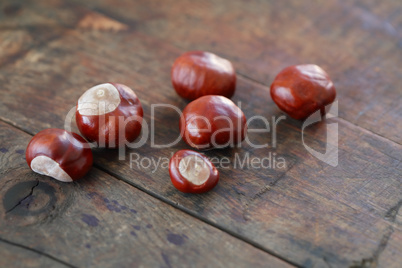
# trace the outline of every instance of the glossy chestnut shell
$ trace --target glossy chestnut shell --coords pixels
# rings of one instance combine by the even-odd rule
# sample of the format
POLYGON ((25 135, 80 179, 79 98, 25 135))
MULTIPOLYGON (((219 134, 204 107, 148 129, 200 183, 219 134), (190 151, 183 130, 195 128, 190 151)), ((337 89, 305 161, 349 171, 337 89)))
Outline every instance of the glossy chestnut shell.
POLYGON ((76 123, 82 135, 89 141, 96 142, 99 147, 118 148, 116 147, 124 146, 125 142, 133 142, 141 133, 143 114, 143 110, 140 101, 132 89, 122 84, 112 83, 106 83, 94 87, 90 89, 81 96, 78 102, 76 113, 76 123))
POLYGON ((325 107, 333 102, 336 97, 336 91, 333 83, 330 79, 328 75, 323 69, 316 65, 310 64, 298 65, 288 67, 282 70, 276 77, 270 88, 271 97, 281 110, 285 112, 290 116, 295 119, 303 120, 318 110, 320 110, 323 116, 325 113, 325 107))
POLYGON ((38 133, 32 138, 27 147, 26 154, 26 160, 30 168, 34 171, 41 174, 50 176, 60 181, 69 182, 76 180, 84 176, 89 171, 92 166, 93 160, 93 155, 88 143, 78 134, 60 129, 51 128, 43 130, 38 133))
POLYGON ((231 99, 235 91, 236 83, 236 75, 235 70, 231 62, 212 53, 201 51, 191 51, 184 54, 177 58, 172 67, 171 72, 171 79, 174 88, 179 95, 185 99, 194 100, 202 96, 209 95, 221 95, 231 99))
POLYGON ((245 115, 231 100, 222 96, 210 95, 198 98, 187 105, 183 111, 180 121, 180 129, 183 140, 192 147, 198 149, 203 149, 220 148, 237 145, 245 138, 247 130, 247 124, 245 115))
POLYGON ((208 192, 216 186, 219 180, 219 173, 215 167, 206 157, 199 153, 191 150, 182 150, 175 153, 172 157, 169 163, 169 172, 173 185, 180 191, 186 193, 201 193, 208 192))

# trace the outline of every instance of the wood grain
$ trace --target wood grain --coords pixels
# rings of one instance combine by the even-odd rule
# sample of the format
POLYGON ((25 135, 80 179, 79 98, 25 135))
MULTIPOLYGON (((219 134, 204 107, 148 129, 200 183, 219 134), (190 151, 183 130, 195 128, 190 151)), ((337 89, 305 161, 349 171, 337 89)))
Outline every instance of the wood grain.
POLYGON ((24 157, 24 151, 20 146, 26 146, 31 137, 24 133, 0 122, 1 153, 0 208, 0 248, 4 247, 4 239, 21 246, 15 250, 13 245, 7 245, 10 249, 0 252, 0 266, 6 267, 22 255, 21 260, 16 264, 26 267, 52 266, 54 259, 48 259, 44 254, 62 261, 55 263, 60 266, 65 263, 80 267, 84 266, 99 267, 163 267, 192 266, 194 262, 201 266, 207 266, 211 263, 218 267, 236 266, 243 267, 264 267, 267 263, 280 267, 290 267, 286 263, 196 219, 94 168, 85 179, 77 183, 64 183, 34 173, 27 167, 24 157), (24 253, 20 247, 33 249, 24 253), (220 248, 210 249, 218 244, 220 248))
POLYGON ((402 116, 402 79, 400 70, 402 69, 402 22, 401 17, 402 7, 398 1, 351 1, 347 2, 336 0, 326 1, 322 0, 302 2, 296 0, 280 1, 266 1, 254 0, 245 2, 240 0, 234 1, 207 1, 197 2, 185 0, 175 1, 173 6, 170 2, 146 1, 103 0, 90 2, 89 6, 127 24, 140 32, 156 37, 185 51, 197 49, 211 51, 226 57, 234 62, 238 72, 265 85, 269 86, 278 72, 289 65, 312 63, 322 66, 331 76, 337 89, 340 108, 340 117, 398 143, 402 144, 401 126, 394 127, 402 116))
POLYGON ((0 66, 5 66, 12 63, 25 56, 28 51, 34 47, 39 46, 60 36, 70 27, 68 23, 75 22, 77 16, 80 18, 82 13, 80 8, 73 9, 63 9, 57 1, 42 1, 39 3, 36 1, 29 1, 18 0, 14 1, 2 1, 0 5, 0 49, 1 53, 0 58, 0 66), (57 11, 57 16, 53 14, 57 11))
POLYGON ((1 259, 0 264, 4 267, 62 267, 64 268, 69 266, 54 260, 41 254, 6 242, 0 241, 0 253, 1 259))
MULTIPOLYGON (((150 169, 130 168, 129 153, 137 153, 143 157, 169 157, 173 151, 188 147, 182 142, 174 147, 161 150, 150 147, 150 140, 141 148, 127 152, 125 161, 118 161, 116 151, 96 151, 96 165, 111 174, 187 212, 240 237, 264 249, 304 266, 326 265, 345 266, 374 257, 390 227, 394 229, 391 239, 401 231, 398 224, 384 218, 389 209, 399 202, 401 195, 401 146, 372 134, 340 119, 332 120, 339 125, 340 163, 335 169, 323 163, 308 154, 301 142, 301 123, 287 119, 278 124, 277 147, 257 150, 245 145, 241 148, 207 152, 208 156, 228 157, 233 162, 237 154, 242 157, 248 153, 252 157, 265 157, 270 152, 284 158, 287 164, 285 169, 255 169, 248 167, 241 169, 221 169, 221 182, 213 192, 200 196, 185 195, 176 191, 170 183, 167 170, 162 168, 156 170, 150 169)), ((2 69, 0 78, 4 87, 1 92, 2 118, 33 134, 46 127, 63 127, 64 117, 84 90, 95 84, 106 81, 119 81, 135 89, 143 104, 146 115, 145 119, 150 122, 151 103, 168 103, 183 108, 186 102, 179 98, 171 87, 169 74, 170 64, 181 51, 147 36, 129 31, 120 33, 76 30, 70 31, 47 45, 29 52, 23 60, 6 69, 2 69), (12 93, 15 88, 24 88, 24 94, 12 93)), ((259 114, 269 117, 280 115, 267 94, 268 88, 241 78, 234 100, 243 102, 243 109, 247 117, 259 114)), ((178 115, 168 110, 159 110, 154 116, 156 120, 156 143, 174 140, 177 134, 178 115)), ((309 130, 305 137, 307 144, 318 150, 325 149, 326 124, 318 124, 309 130)), ((254 142, 272 144, 271 134, 250 135, 254 142)), ((385 248, 391 251, 398 251, 401 241, 395 240, 385 248)), ((397 260, 382 259, 387 264, 397 263, 397 260)))
MULTIPOLYGON (((36 11, 34 5, 26 7, 46 16, 52 11, 75 15, 63 17, 58 23, 64 30, 45 44, 36 44, 16 61, 11 61, 0 67, 0 118, 29 133, 33 134, 47 127, 63 127, 65 117, 81 94, 89 87, 107 81, 120 82, 134 88, 144 107, 146 122, 156 119, 156 144, 175 140, 178 134, 178 115, 172 110, 161 108, 151 117, 151 104, 166 103, 182 108, 188 103, 176 95, 170 84, 170 65, 186 49, 209 49, 233 60, 241 73, 257 81, 240 75, 234 101, 241 101, 246 116, 262 115, 269 118, 282 116, 270 98, 267 84, 273 79, 274 73, 287 65, 312 59, 329 71, 336 84, 342 83, 339 89, 340 116, 350 121, 337 118, 307 128, 304 136, 306 144, 319 151, 325 151, 326 123, 339 124, 339 165, 333 168, 310 155, 301 142, 302 123, 287 118, 279 122, 277 128, 277 145, 274 149, 272 133, 249 133, 250 140, 259 144, 269 143, 269 148, 255 149, 244 143, 241 148, 206 152, 207 156, 220 158, 228 157, 232 164, 237 158, 247 156, 261 158, 274 154, 286 160, 286 168, 257 169, 250 167, 221 169, 221 182, 213 192, 199 196, 181 194, 172 187, 166 168, 142 168, 130 165, 130 152, 157 160, 187 146, 182 142, 173 147, 164 149, 152 148, 150 139, 142 148, 127 151, 125 160, 120 162, 116 151, 95 150, 96 166, 111 175, 102 175, 113 181, 112 175, 185 212, 297 265, 308 267, 323 267, 368 266, 397 267, 402 261, 400 254, 401 245, 402 147, 399 143, 400 126, 393 121, 393 128, 386 127, 391 121, 383 117, 377 121, 379 129, 374 131, 364 114, 358 121, 353 120, 353 114, 368 108, 363 86, 369 86, 370 96, 378 102, 378 110, 390 109, 386 114, 400 120, 398 97, 400 87, 384 87, 385 79, 383 74, 370 76, 360 63, 368 52, 353 36, 363 36, 372 49, 381 45, 378 58, 385 67, 398 66, 398 52, 387 38, 381 43, 374 43, 369 35, 356 26, 355 20, 345 21, 340 27, 351 24, 349 32, 327 30, 343 14, 349 14, 348 7, 339 12, 339 5, 331 1, 317 6, 318 10, 305 8, 305 12, 295 13, 304 7, 294 1, 289 1, 289 6, 276 2, 223 5, 224 1, 214 5, 208 2, 197 3, 189 9, 190 2, 179 1, 167 8, 162 4, 151 2, 117 2, 113 11, 105 4, 89 4, 87 8, 55 1, 36 11), (317 42, 304 46, 299 36, 304 36, 317 42), (332 41, 345 34, 345 47, 332 41), (262 15, 267 10, 284 10, 279 13, 272 12, 266 18, 262 15), (271 32, 265 30, 272 20, 276 21, 271 32), (324 21, 321 27, 312 27, 313 21, 324 21), (262 24, 257 23, 257 18, 265 18, 262 24), (189 10, 188 17, 179 10, 189 10), (355 81, 357 72, 361 78, 355 81)), ((111 195, 129 196, 133 190, 126 184, 112 191, 106 182, 95 181, 92 175, 87 178, 81 191, 65 194, 84 197, 93 186, 107 198, 111 195)), ((393 3, 385 0, 378 8, 379 15, 388 13, 393 3)), ((13 160, 14 155, 4 160, 3 169, 14 173, 13 160)), ((386 78, 394 85, 398 85, 397 75, 393 68, 386 78)), ((262 122, 254 121, 253 126, 263 128, 262 122)), ((116 219, 109 219, 108 226, 114 226, 116 219)), ((29 172, 23 168, 19 172, 29 172)))

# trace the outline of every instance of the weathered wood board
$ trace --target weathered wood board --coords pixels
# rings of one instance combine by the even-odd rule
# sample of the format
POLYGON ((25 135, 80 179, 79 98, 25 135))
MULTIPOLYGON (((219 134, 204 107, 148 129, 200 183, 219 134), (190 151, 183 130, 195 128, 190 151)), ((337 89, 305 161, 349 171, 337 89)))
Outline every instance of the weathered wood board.
POLYGON ((21 248, 20 246, 16 246, 8 242, 4 242, 0 241, 0 255, 2 259, 0 263, 3 267, 60 267, 64 268, 69 266, 62 263, 54 260, 46 256, 42 253, 38 253, 28 249, 21 248))
POLYGON ((318 64, 328 71, 338 89, 339 109, 340 117, 396 142, 402 144, 402 132, 393 126, 402 118, 402 18, 402 6, 399 1, 341 1, 337 0, 301 1, 296 0, 278 1, 268 1, 254 0, 245 2, 240 0, 230 1, 216 1, 212 0, 199 2, 181 0, 174 3, 144 0, 134 3, 128 1, 102 0, 104 1, 90 1, 89 7, 124 23, 128 26, 149 36, 154 36, 185 51, 198 49, 216 52, 234 61, 239 73, 269 86, 278 72, 285 67, 293 64, 313 63, 318 64))
MULTIPOLYGON (((173 4, 159 4, 151 1, 119 2, 112 9, 107 1, 82 5, 55 1, 47 3, 20 3, 20 12, 0 18, 0 33, 11 45, 0 56, 0 119, 32 135, 47 127, 63 127, 66 115, 74 106, 79 96, 89 87, 107 81, 120 82, 134 88, 143 105, 147 123, 155 122, 155 144, 173 141, 178 135, 178 114, 171 109, 159 108, 152 116, 152 104, 170 104, 182 109, 188 103, 176 95, 170 84, 170 65, 184 50, 207 49, 232 59, 239 73, 237 90, 233 100, 241 103, 246 116, 262 115, 270 120, 271 132, 249 134, 252 143, 269 144, 268 148, 256 149, 244 142, 240 148, 208 151, 206 156, 230 159, 231 168, 221 168, 221 182, 212 192, 198 196, 180 194, 171 184, 166 167, 139 167, 134 160, 168 158, 175 151, 188 147, 182 142, 170 148, 152 148, 150 138, 142 148, 127 150, 124 160, 118 160, 117 151, 95 150, 95 169, 83 182, 58 189, 68 198, 78 196, 82 199, 93 187, 107 199, 143 194, 148 198, 142 205, 166 210, 167 217, 178 217, 179 209, 182 216, 203 226, 212 225, 228 233, 221 235, 234 239, 239 251, 244 251, 244 256, 228 249, 227 256, 238 255, 245 265, 252 261, 263 267, 265 258, 273 258, 273 265, 284 263, 255 249, 243 250, 244 243, 228 234, 245 241, 292 264, 309 267, 367 266, 398 267, 402 260, 400 256, 402 245, 401 233, 402 165, 400 85, 400 48, 395 45, 396 37, 385 34, 383 29, 361 27, 357 22, 365 14, 357 4, 349 6, 334 1, 322 2, 318 14, 292 0, 286 5, 275 1, 242 3, 235 1, 231 4, 202 2, 189 9, 193 2, 178 1, 173 4), (302 142, 302 123, 287 118, 279 121, 276 128, 276 148, 272 134, 272 117, 279 118, 282 114, 269 97, 269 83, 283 66, 308 61, 320 64, 330 73, 338 89, 339 117, 308 127, 303 134, 307 145, 323 153, 326 147, 327 125, 337 124, 339 131, 339 165, 332 167, 309 154, 302 142), (272 157, 286 161, 286 167, 257 168, 233 166, 238 159, 272 157), (32 20, 23 19, 19 26, 8 17, 17 17, 28 13, 32 20), (340 25, 333 26, 343 15, 347 18, 340 25), (335 41, 344 36, 344 47, 335 41), (379 47, 375 58, 369 53, 379 47), (271 10, 284 10, 277 14, 271 10), (52 25, 48 29, 40 24, 52 25), (379 35, 384 42, 376 41, 379 35), (185 9, 191 13, 179 12, 185 9)), ((380 17, 399 8, 390 1, 383 1, 374 11, 380 17)), ((123 216, 119 218, 107 218, 108 227, 115 236, 114 221, 126 223, 131 219, 123 216)), ((92 210, 94 214, 104 216, 104 211, 93 206, 76 208, 77 212, 92 210)), ((144 262, 151 265, 165 261, 162 255, 153 263, 148 263, 147 253, 141 253, 144 262)), ((7 160, 1 168, 9 172, 15 172, 12 162, 7 160)), ((26 166, 16 171, 48 181, 45 177, 32 175, 26 166)), ((19 236, 9 236, 9 240, 20 243, 27 235, 23 233, 19 236)), ((95 264, 81 256, 74 265, 95 264)), ((149 240, 142 240, 148 251, 155 247, 149 240)), ((399 35, 398 17, 390 17, 399 35)), ((53 221, 62 222, 64 213, 58 213, 53 221)), ((265 127, 261 121, 254 121, 252 126, 259 128, 265 127)), ((100 257, 99 262, 108 265, 117 264, 100 257)), ((170 255, 180 258, 184 252, 177 250, 170 255)), ((161 232, 160 236, 166 235, 163 229, 153 228, 151 232, 161 232)), ((81 235, 83 230, 69 233, 71 237, 81 235)), ((59 255, 59 259, 68 261, 71 255, 59 255)), ((205 244, 205 253, 216 248, 205 244)), ((21 161, 21 156, 14 154, 15 161, 21 161)), ((216 262, 206 258, 204 264, 216 262)), ((369 26, 373 18, 368 16, 369 26)))
POLYGON ((67 264, 78 267, 118 267, 176 267, 180 265, 190 266, 194 263, 205 267, 210 263, 220 267, 235 266, 247 267, 262 266, 268 263, 277 266, 290 267, 286 263, 258 249, 172 207, 94 168, 84 180, 78 183, 63 183, 34 173, 28 168, 24 158, 24 150, 31 136, 3 123, 0 123, 0 136, 1 140, 0 165, 1 174, 0 185, 0 249, 7 246, 7 250, 0 250, 0 267, 23 266, 53 266, 54 263, 60 266, 67 264), (21 262, 16 262, 16 258, 21 258, 21 262))

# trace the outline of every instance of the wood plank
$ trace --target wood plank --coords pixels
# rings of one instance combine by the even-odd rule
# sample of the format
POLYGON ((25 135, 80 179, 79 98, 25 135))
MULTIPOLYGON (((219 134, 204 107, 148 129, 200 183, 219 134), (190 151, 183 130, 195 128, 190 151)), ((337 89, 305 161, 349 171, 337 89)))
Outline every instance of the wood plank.
POLYGON ((0 265, 3 267, 61 267, 66 268, 64 267, 71 267, 47 257, 42 254, 4 242, 0 240, 0 265))
MULTIPOLYGON (((388 238, 382 251, 388 255, 400 251, 401 246, 399 222, 386 216, 399 203, 402 192, 401 181, 401 146, 372 134, 340 119, 330 119, 332 123, 338 123, 340 159, 338 167, 331 167, 309 155, 301 142, 301 123, 287 118, 278 124, 277 147, 273 149, 271 134, 255 134, 250 137, 254 142, 271 144, 269 148, 254 149, 244 144, 241 148, 207 152, 208 156, 228 157, 233 164, 237 153, 241 158, 248 153, 252 157, 265 157, 271 152, 285 159, 287 165, 285 169, 255 169, 251 167, 240 169, 220 169, 222 180, 213 192, 200 196, 181 194, 172 187, 166 168, 149 169, 130 168, 129 153, 137 153, 142 157, 169 157, 172 153, 187 146, 182 142, 171 148, 163 149, 151 148, 150 140, 141 148, 128 151, 126 161, 118 161, 116 151, 96 151, 97 166, 141 189, 208 222, 237 235, 258 246, 306 267, 330 265, 335 266, 353 265, 367 259, 373 264, 381 260, 384 264, 394 265, 401 261, 399 254, 393 259, 386 259, 376 253, 384 246, 384 239, 388 238), (390 227, 394 232, 388 237, 390 227)), ((0 80, 3 86, 0 92, 1 106, 1 118, 31 133, 35 133, 46 127, 63 127, 65 116, 85 89, 105 81, 119 81, 135 89, 144 106, 145 120, 150 122, 151 103, 167 103, 183 108, 187 103, 179 98, 170 85, 170 65, 181 52, 177 49, 145 35, 129 31, 112 32, 82 30, 70 31, 61 38, 28 53, 24 59, 7 68, 0 69, 0 80)), ((281 115, 268 96, 268 88, 241 78, 234 100, 243 102, 243 109, 247 117, 259 114, 269 117, 281 115)), ((178 133, 178 115, 168 110, 160 110, 155 114, 157 129, 156 143, 173 141, 178 133)), ((318 150, 325 149, 326 124, 317 124, 305 134, 306 144, 318 150)), ((399 208, 394 212, 400 217, 399 208)))
POLYGON ((172 1, 127 1, 104 0, 86 2, 89 7, 125 23, 138 31, 151 35, 176 46, 184 51, 200 49, 215 52, 232 60, 238 72, 265 85, 269 86, 278 72, 285 67, 293 64, 314 63, 320 65, 329 73, 337 89, 340 108, 340 117, 402 145, 402 124, 396 124, 402 118, 402 82, 400 70, 402 69, 402 20, 400 15, 402 7, 398 1, 356 1, 346 2, 335 0, 327 1, 321 0, 307 4, 296 0, 282 1, 262 1, 258 0, 246 1, 204 1, 197 3, 185 0, 172 1))
POLYGON ((9 0, 0 2, 0 66, 4 66, 8 64, 12 63, 25 56, 31 48, 41 45, 62 35, 70 27, 69 22, 75 22, 77 17, 81 17, 82 13, 80 8, 71 9, 65 8, 56 1, 26 1, 20 0, 12 1, 9 0), (53 14, 57 11, 57 17, 53 14))
MULTIPOLYGON (((94 168, 90 172, 84 180, 74 183, 63 183, 34 173, 27 167, 24 157, 24 149, 30 140, 31 136, 0 122, 0 138, 2 142, 0 156, 0 169, 1 173, 0 186, 0 248, 4 239, 46 254, 77 267, 99 266, 106 267, 154 267, 201 266, 212 265, 218 267, 236 266, 243 267, 264 267, 267 263, 280 267, 291 267, 284 262, 188 215, 94 168)), ((23 252, 17 250, 0 251, 0 266, 5 267, 21 256, 19 265, 28 264, 36 268, 53 262, 33 252, 23 252)))

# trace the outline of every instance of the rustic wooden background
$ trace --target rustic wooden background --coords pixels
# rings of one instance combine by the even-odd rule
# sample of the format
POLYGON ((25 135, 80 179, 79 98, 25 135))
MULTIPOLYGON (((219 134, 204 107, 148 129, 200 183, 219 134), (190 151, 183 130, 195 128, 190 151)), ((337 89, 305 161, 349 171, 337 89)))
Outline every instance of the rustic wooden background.
MULTIPOLYGON (((2 0, 0 7, 0 266, 42 267, 46 266, 75 267, 98 266, 113 267, 176 267, 180 266, 219 267, 402 267, 402 122, 402 6, 400 0, 366 1, 317 0, 313 1, 212 0, 202 1, 112 0, 70 1, 52 0, 40 1, 2 0), (316 63, 328 71, 337 88, 340 116, 308 128, 305 138, 308 145, 321 152, 325 151, 326 123, 337 123, 339 130, 339 165, 333 168, 310 155, 301 142, 301 123, 289 118, 278 123, 276 148, 254 149, 245 144, 240 148, 206 152, 207 156, 230 157, 249 153, 251 157, 263 157, 274 152, 286 160, 286 169, 221 169, 221 181, 212 192, 202 195, 182 194, 173 188, 166 168, 157 170, 130 168, 130 160, 118 161, 116 151, 95 150, 95 167, 83 180, 68 185, 31 172, 24 159, 25 149, 32 135, 48 127, 63 128, 65 117, 82 93, 91 86, 109 81, 122 83, 134 88, 144 107, 145 119, 150 122, 151 103, 168 103, 184 109, 187 102, 175 94, 170 81, 170 65, 183 52, 197 49, 211 51, 231 60, 237 69, 239 83, 233 101, 242 101, 245 116, 262 115, 268 118, 283 115, 269 97, 269 85, 280 69, 293 64, 316 63)), ((156 123, 156 143, 171 141, 178 135, 178 115, 170 109, 159 109, 154 116, 156 123)), ((182 142, 172 148, 162 149, 152 148, 149 140, 144 147, 126 151, 152 157, 169 157, 172 152, 188 147, 182 142)), ((255 133, 249 136, 254 143, 272 143, 271 133, 255 133)))

